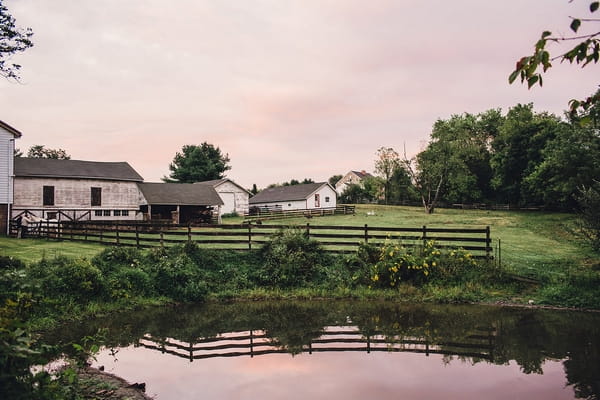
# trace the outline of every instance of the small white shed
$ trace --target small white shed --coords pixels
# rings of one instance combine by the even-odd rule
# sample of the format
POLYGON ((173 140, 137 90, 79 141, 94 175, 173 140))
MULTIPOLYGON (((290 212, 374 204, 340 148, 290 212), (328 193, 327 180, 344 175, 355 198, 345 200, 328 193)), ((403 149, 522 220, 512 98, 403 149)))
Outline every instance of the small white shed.
POLYGON ((265 189, 250 199, 250 207, 263 207, 285 211, 286 210, 301 210, 324 209, 336 208, 337 202, 337 194, 334 188, 327 182, 316 183, 274 187, 265 189))
POLYGON ((245 189, 233 181, 227 178, 222 179, 200 182, 195 183, 198 184, 212 186, 220 197, 224 204, 220 207, 220 215, 227 214, 236 213, 239 215, 243 215, 247 213, 249 209, 249 202, 250 192, 245 189))

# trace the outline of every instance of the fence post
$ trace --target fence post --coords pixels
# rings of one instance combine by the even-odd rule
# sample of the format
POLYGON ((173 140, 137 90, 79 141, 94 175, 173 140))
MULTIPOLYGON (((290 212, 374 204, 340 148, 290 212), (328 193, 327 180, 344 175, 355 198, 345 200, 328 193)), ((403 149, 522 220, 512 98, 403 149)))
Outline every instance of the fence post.
POLYGON ((46 239, 49 240, 50 238, 50 221, 48 220, 46 220, 46 226, 47 224, 46 231, 46 239))
POLYGON ((368 226, 366 223, 364 226, 364 237, 365 243, 368 243, 368 226))
POLYGON ((192 239, 191 234, 191 222, 189 222, 187 228, 188 243, 191 243, 192 239))
POLYGON ((251 250, 252 248, 252 234, 251 223, 249 223, 248 226, 248 249, 251 250))
POLYGON ((84 241, 87 241, 88 239, 88 227, 87 223, 83 223, 85 224, 84 227, 84 241))
POLYGON ((422 229, 422 233, 423 247, 427 246, 426 245, 427 231, 426 225, 423 225, 422 229))
POLYGON ((306 234, 307 238, 310 238, 310 225, 308 222, 306 225, 306 234))
POLYGON ((164 248, 164 238, 163 233, 164 232, 160 231, 160 245, 163 250, 164 248))
POLYGON ((104 224, 100 224, 100 240, 101 244, 103 242, 104 224))
POLYGON ((119 224, 117 223, 115 224, 116 232, 116 242, 117 246, 120 245, 120 241, 119 228, 119 224))
POLYGON ((136 244, 136 248, 139 248, 139 226, 136 222, 135 226, 135 230, 136 244))
POLYGON ((488 226, 486 226, 486 260, 490 260, 491 243, 490 232, 490 227, 488 226))

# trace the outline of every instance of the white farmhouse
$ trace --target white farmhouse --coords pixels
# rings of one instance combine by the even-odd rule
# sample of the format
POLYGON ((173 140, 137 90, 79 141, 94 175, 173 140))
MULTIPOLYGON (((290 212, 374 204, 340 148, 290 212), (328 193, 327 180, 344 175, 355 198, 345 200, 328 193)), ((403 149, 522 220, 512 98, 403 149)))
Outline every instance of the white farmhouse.
POLYGON ((243 215, 247 213, 249 209, 249 202, 250 192, 245 189, 230 179, 224 178, 223 179, 213 180, 201 182, 197 182, 196 184, 212 186, 216 191, 222 200, 224 205, 220 209, 220 215, 227 214, 236 213, 239 215, 243 215))
POLYGON ((336 208, 337 194, 334 188, 327 182, 315 183, 275 187, 265 189, 258 193, 249 200, 250 204, 251 212, 253 207, 266 208, 272 210, 300 210, 323 209, 336 208))
POLYGON ((12 219, 26 213, 44 219, 75 220, 130 220, 139 218, 139 191, 136 184, 144 179, 126 162, 102 162, 18 157, 14 159, 15 174, 14 185, 14 203, 12 211, 12 219))
POLYGON ((23 136, 20 132, 2 121, 0 121, 0 234, 8 234, 9 223, 13 201, 14 158, 15 144, 15 139, 23 136))
POLYGON ((338 194, 342 194, 348 187, 350 185, 355 184, 362 185, 364 179, 374 176, 364 170, 358 171, 352 170, 345 175, 336 183, 335 188, 338 194))

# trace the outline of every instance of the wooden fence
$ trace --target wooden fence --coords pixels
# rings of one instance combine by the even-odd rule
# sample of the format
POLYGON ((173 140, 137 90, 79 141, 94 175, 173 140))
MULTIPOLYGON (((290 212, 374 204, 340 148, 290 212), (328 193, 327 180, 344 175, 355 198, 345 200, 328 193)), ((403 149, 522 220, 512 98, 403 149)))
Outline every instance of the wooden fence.
POLYGON ((280 206, 270 207, 266 206, 258 207, 250 207, 249 212, 244 214, 245 222, 252 222, 268 220, 276 220, 280 219, 304 217, 308 218, 322 216, 355 214, 355 205, 340 205, 330 208, 287 210, 283 210, 280 206))
MULTIPOLYGON (((320 338, 315 338, 297 350, 310 354, 317 352, 408 352, 426 354, 438 354, 477 358, 493 361, 495 342, 495 331, 491 329, 483 329, 477 330, 467 337, 457 340, 431 340, 415 337, 387 337, 380 332, 363 333, 355 326, 334 326, 326 327, 320 338)), ((172 339, 156 338, 146 334, 136 345, 191 360, 245 356, 251 357, 270 354, 290 353, 291 349, 286 349, 284 344, 260 330, 256 331, 246 331, 221 334, 217 337, 211 338, 199 339, 192 343, 179 341, 172 339)))
POLYGON ((491 235, 489 226, 484 228, 434 228, 425 226, 412 228, 360 226, 333 226, 308 224, 292 226, 257 224, 247 224, 207 225, 198 227, 175 225, 161 225, 144 223, 69 221, 56 222, 44 221, 30 233, 39 238, 92 242, 112 245, 135 246, 141 248, 161 246, 165 247, 188 242, 193 242, 205 248, 218 249, 249 250, 257 248, 269 240, 272 235, 285 228, 296 230, 320 242, 327 251, 339 253, 354 252, 361 243, 371 243, 380 244, 388 240, 397 241, 406 246, 417 246, 431 240, 435 242, 437 248, 461 248, 470 252, 476 257, 492 259, 491 235))

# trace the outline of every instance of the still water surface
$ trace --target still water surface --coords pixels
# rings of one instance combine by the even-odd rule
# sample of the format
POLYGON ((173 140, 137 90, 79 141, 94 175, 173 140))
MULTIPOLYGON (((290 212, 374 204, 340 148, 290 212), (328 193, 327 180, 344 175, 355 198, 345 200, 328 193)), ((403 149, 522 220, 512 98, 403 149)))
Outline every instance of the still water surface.
POLYGON ((600 313, 474 306, 411 305, 381 302, 281 302, 277 303, 245 303, 163 308, 117 316, 62 331, 60 341, 67 342, 102 329, 105 347, 94 363, 132 382, 146 382, 147 392, 159 400, 176 399, 547 399, 600 399, 600 313))

